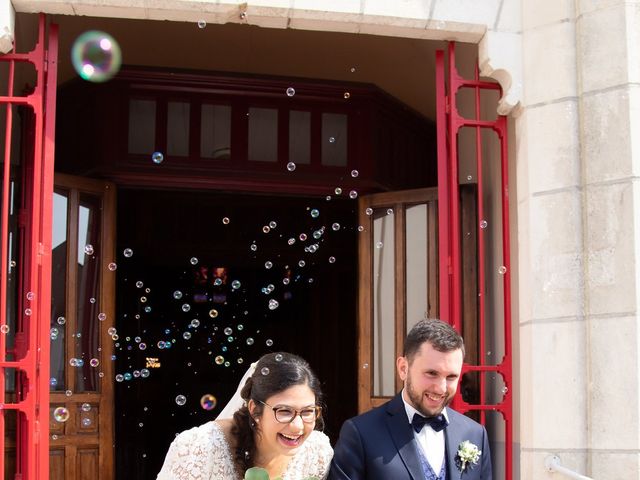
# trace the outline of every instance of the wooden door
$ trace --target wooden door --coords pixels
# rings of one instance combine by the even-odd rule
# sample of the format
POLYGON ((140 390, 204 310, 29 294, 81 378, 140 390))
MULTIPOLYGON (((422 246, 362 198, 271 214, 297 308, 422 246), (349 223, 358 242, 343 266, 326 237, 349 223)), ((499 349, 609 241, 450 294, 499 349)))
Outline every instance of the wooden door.
MULTIPOLYGON (((406 333, 422 318, 439 318, 439 269, 437 187, 367 195, 359 199, 359 224, 362 229, 359 239, 358 370, 358 410, 362 412, 386 402, 402 388, 402 383, 396 373, 395 360, 402 355, 406 333)), ((468 361, 477 359, 477 283, 475 230, 469 226, 475 224, 475 188, 471 185, 461 186, 461 227, 466 231, 462 244, 462 266, 467 295, 462 300, 463 331, 468 361)), ((470 377, 462 380, 461 391, 466 398, 477 397, 477 386, 470 377)))
POLYGON ((111 183, 66 175, 56 174, 53 207, 51 334, 50 409, 50 480, 112 480, 114 471, 113 382, 113 340, 109 330, 115 323, 115 279, 117 264, 115 258, 115 187, 111 183))
POLYGON ((385 402, 399 391, 401 385, 395 371, 395 359, 401 354, 406 333, 415 323, 423 318, 438 316, 437 187, 375 194, 361 197, 359 201, 359 224, 364 228, 359 237, 359 299, 358 310, 359 350, 358 409, 362 412, 385 402))

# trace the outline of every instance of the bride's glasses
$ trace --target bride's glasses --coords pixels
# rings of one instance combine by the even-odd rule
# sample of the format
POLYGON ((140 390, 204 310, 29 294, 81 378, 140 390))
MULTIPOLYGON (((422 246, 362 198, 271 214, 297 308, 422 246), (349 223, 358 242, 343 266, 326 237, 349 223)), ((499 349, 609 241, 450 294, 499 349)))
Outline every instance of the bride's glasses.
POLYGON ((277 422, 286 424, 291 423, 298 414, 304 423, 314 423, 321 414, 321 407, 317 406, 313 406, 305 407, 299 410, 294 409, 288 406, 278 406, 274 407, 266 403, 258 400, 262 404, 272 409, 274 413, 277 422))

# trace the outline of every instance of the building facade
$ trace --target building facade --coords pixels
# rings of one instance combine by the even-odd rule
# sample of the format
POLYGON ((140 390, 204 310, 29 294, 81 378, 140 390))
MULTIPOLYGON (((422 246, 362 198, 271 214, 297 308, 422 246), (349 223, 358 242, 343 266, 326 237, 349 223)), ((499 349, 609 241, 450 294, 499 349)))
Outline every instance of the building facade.
MULTIPOLYGON (((640 3, 620 0, 491 0, 323 1, 294 1, 218 2, 174 0, 160 2, 140 1, 1 0, 0 4, 1 48, 10 51, 20 15, 43 12, 58 18, 79 17, 138 20, 143 24, 161 21, 218 24, 246 24, 262 28, 266 39, 284 30, 349 34, 353 38, 368 35, 421 42, 454 41, 469 49, 469 57, 479 64, 480 75, 500 83, 503 95, 494 103, 498 114, 507 116, 509 131, 509 200, 511 251, 510 265, 513 368, 513 478, 540 479, 560 477, 547 469, 549 456, 556 455, 567 468, 597 479, 640 478, 640 341, 638 325, 640 292, 640 227, 639 156, 634 133, 640 118, 640 50, 636 46, 640 33, 640 3)), ((404 91, 405 77, 382 87, 428 116, 432 107, 420 105, 420 95, 404 91)), ((285 58, 275 72, 257 62, 240 66, 231 60, 223 67, 228 70, 253 68, 253 73, 305 74, 287 69, 285 58)), ((500 330, 500 314, 495 308, 493 330, 500 330)), ((322 66, 309 70, 309 76, 323 77, 322 66)), ((77 28, 73 18, 61 30, 77 28)), ((143 65, 144 57, 124 60, 143 65)), ((168 52, 173 39, 162 40, 168 52)), ((163 65, 158 56, 148 64, 163 65)), ((413 62, 432 61, 417 55, 413 62)), ((504 449, 497 439, 495 449, 504 449)))

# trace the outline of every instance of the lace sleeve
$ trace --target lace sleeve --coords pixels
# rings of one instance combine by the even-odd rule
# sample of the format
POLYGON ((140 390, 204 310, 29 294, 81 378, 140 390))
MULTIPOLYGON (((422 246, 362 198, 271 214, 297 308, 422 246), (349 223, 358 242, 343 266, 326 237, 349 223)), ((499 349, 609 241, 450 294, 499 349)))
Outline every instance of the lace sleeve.
POLYGON ((302 449, 296 455, 289 465, 284 475, 284 480, 298 480, 310 477, 315 477, 322 479, 327 478, 331 460, 333 456, 333 451, 328 438, 324 433, 318 431, 314 431, 305 442, 302 449))
POLYGON ((162 469, 158 475, 156 480, 207 480, 211 479, 230 480, 235 480, 235 472, 229 450, 221 430, 213 421, 203 425, 180 433, 172 443, 166 456, 162 469))

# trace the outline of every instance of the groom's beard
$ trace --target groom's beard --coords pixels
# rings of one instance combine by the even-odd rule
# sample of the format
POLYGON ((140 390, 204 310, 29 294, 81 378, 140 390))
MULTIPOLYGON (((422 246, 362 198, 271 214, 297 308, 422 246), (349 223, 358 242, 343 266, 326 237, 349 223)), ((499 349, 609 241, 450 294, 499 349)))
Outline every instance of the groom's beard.
POLYGON ((424 398, 426 392, 420 392, 414 389, 411 380, 411 376, 407 374, 406 381, 406 385, 405 389, 414 408, 421 414, 426 417, 431 417, 439 414, 451 401, 453 397, 447 392, 443 401, 440 407, 436 409, 430 409, 423 404, 424 398))

